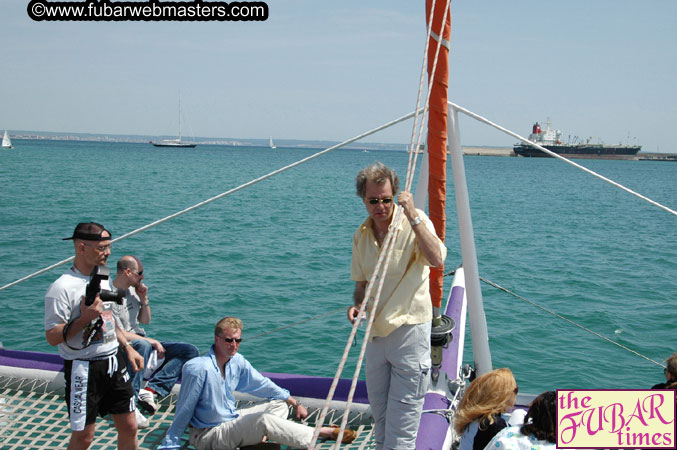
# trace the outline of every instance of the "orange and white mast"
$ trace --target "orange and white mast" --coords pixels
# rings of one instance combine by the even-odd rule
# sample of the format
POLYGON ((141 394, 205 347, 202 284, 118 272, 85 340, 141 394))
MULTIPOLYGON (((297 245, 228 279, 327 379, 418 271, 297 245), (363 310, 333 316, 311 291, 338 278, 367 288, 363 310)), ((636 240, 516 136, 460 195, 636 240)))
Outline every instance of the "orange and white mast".
MULTIPOLYGON (((448 3, 443 0, 438 0, 434 2, 435 11, 431 11, 433 0, 426 0, 426 14, 428 23, 432 12, 432 30, 428 50, 427 65, 428 77, 433 80, 429 101, 427 145, 429 172, 428 178, 429 215, 438 236, 444 242, 445 238, 446 218, 445 212, 446 202, 447 123, 447 96, 449 76, 449 58, 451 26, 450 13, 444 14, 448 3), (438 55, 434 75, 432 71, 438 46, 438 39, 443 40, 438 55), (443 30, 441 36, 437 35, 437 30, 443 30), (445 23, 441 22, 446 18, 445 23)), ((444 266, 437 268, 431 268, 430 277, 430 293, 435 317, 439 317, 443 293, 444 266)))

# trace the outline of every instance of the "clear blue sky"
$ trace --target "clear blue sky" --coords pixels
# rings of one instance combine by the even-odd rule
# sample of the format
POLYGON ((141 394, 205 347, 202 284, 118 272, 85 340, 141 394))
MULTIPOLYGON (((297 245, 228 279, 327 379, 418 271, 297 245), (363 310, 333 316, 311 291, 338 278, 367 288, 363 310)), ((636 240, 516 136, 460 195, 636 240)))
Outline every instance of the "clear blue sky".
MULTIPOLYGON (((269 0, 270 18, 264 22, 33 22, 26 13, 27 0, 1 0, 0 5, 0 129, 156 135, 175 133, 177 98, 180 90, 188 123, 183 134, 206 137, 323 139, 342 140, 414 109, 425 34, 423 1, 407 0, 269 0)), ((519 133, 528 134, 534 121, 551 117, 554 126, 571 135, 601 137, 607 144, 630 140, 642 144, 645 151, 677 152, 673 134, 677 115, 677 1, 669 0, 467 1, 452 1, 451 100, 519 133)), ((511 145, 515 140, 462 119, 463 145, 511 145)), ((369 139, 380 142, 408 142, 411 132, 410 123, 369 139)))

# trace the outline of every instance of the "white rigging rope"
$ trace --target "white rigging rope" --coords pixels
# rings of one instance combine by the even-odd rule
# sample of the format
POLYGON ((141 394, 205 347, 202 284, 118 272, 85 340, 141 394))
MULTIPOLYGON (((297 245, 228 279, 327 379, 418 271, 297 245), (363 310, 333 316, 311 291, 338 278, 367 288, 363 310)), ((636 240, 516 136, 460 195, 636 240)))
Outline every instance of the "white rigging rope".
MULTIPOLYGON (((430 100, 430 95, 435 79, 435 75, 440 51, 443 45, 443 32, 451 0, 447 0, 445 11, 441 23, 441 27, 437 44, 435 56, 431 73, 429 80, 425 106, 423 117, 427 117, 430 100)), ((418 138, 415 151, 410 152, 410 163, 407 172, 407 178, 404 189, 410 191, 413 183, 417 157, 423 134, 424 121, 420 122, 418 134, 418 138), (412 153, 414 154, 412 159, 412 153)), ((435 6, 435 0, 433 0, 431 7, 430 22, 428 29, 428 37, 426 41, 426 48, 425 53, 427 58, 428 44, 432 31, 432 19, 435 6)), ((424 58, 424 67, 425 69, 426 58, 424 58)), ((419 86, 419 91, 421 90, 422 86, 419 86)), ((413 150, 413 140, 411 146, 413 150)), ((418 102, 416 108, 418 111, 418 102)))
POLYGON ((670 208, 616 182, 598 173, 566 158, 523 137, 501 126, 496 124, 485 118, 449 101, 448 105, 454 108, 472 118, 478 121, 486 124, 503 132, 504 133, 516 138, 523 142, 533 146, 551 156, 559 159, 579 169, 604 181, 641 199, 670 213, 677 216, 677 211, 670 208))

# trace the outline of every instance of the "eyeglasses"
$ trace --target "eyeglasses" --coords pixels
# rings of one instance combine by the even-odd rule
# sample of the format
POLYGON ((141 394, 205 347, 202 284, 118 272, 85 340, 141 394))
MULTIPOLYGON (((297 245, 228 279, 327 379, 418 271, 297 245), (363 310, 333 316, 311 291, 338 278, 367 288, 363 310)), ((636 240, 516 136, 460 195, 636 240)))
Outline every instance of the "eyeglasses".
POLYGON ((139 271, 134 271, 130 269, 130 272, 134 273, 139 276, 142 276, 143 274, 143 270, 139 271))
POLYGON ((106 250, 110 250, 111 246, 111 244, 106 245, 102 246, 98 246, 93 244, 88 244, 90 243, 83 242, 85 245, 96 249, 97 251, 101 252, 105 252, 106 250))
POLYGON ((388 204, 392 202, 394 198, 390 197, 386 197, 381 199, 375 198, 371 198, 368 200, 369 204, 374 205, 378 204, 379 203, 388 204))
POLYGON ((216 336, 222 339, 226 342, 229 343, 233 343, 233 341, 239 344, 240 343, 242 342, 242 338, 228 338, 220 336, 216 336))

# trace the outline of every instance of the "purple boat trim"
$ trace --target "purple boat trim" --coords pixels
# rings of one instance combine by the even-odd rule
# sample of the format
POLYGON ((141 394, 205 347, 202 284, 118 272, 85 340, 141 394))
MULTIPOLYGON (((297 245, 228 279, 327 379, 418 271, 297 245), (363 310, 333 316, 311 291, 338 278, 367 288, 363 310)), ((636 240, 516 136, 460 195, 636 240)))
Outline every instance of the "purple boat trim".
POLYGON ((57 354, 52 354, 39 352, 11 350, 0 348, 0 365, 3 366, 15 367, 27 369, 32 369, 45 370, 57 372, 64 372, 63 359, 57 354))
MULTIPOLYGON (((0 365, 2 366, 52 371, 57 372, 64 372, 63 359, 57 354, 29 351, 0 349, 0 365)), ((263 373, 279 385, 287 389, 296 396, 322 399, 326 397, 332 382, 332 378, 280 373, 263 373)), ((340 379, 333 399, 339 401, 346 401, 352 380, 340 379)), ((357 403, 368 403, 365 381, 358 381, 353 401, 357 403)))
POLYGON ((463 310, 463 297, 466 289, 462 286, 454 286, 451 291, 450 298, 445 314, 450 317, 455 321, 455 327, 452 331, 452 340, 448 348, 444 350, 441 369, 446 372, 449 378, 453 379, 458 376, 456 368, 461 366, 462 349, 459 349, 460 333, 465 331, 461 326, 461 314, 463 310))
MULTIPOLYGON (((447 419, 441 415, 436 413, 424 413, 420 422, 416 444, 416 450, 438 450, 444 448, 444 444, 449 426, 447 419)), ((433 410, 445 409, 449 408, 451 401, 442 395, 429 393, 426 396, 423 408, 424 411, 433 410)))
MULTIPOLYGON (((294 396, 324 399, 327 395, 333 379, 332 378, 290 374, 282 373, 268 373, 264 372, 263 374, 272 379, 275 383, 291 392, 294 396)), ((347 379, 340 379, 335 392, 333 400, 340 401, 347 401, 349 391, 351 384, 351 380, 347 379)), ((368 404, 366 384, 363 380, 359 380, 353 398, 353 402, 368 404)))

